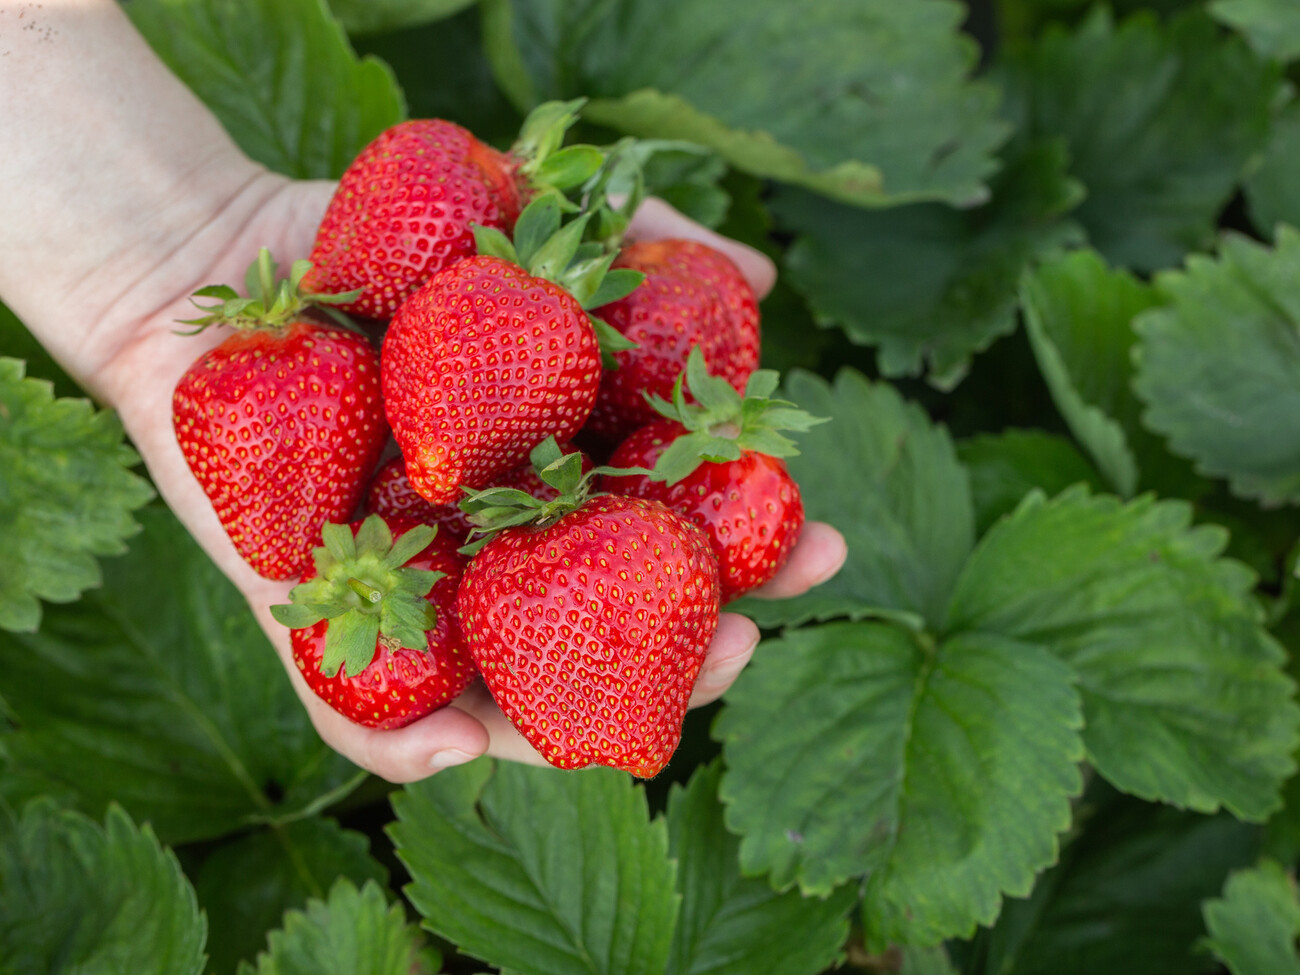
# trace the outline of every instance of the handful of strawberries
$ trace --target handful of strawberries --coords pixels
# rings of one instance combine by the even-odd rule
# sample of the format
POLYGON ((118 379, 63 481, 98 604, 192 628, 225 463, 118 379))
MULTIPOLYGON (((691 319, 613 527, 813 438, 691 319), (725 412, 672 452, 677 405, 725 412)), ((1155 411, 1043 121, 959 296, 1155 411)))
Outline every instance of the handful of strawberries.
POLYGON ((769 580, 787 559, 804 522, 799 492, 780 458, 796 451, 780 430, 803 430, 817 421, 772 396, 779 378, 759 366, 757 299, 739 271, 723 254, 694 241, 622 242, 638 193, 616 209, 604 193, 626 159, 614 149, 561 145, 580 105, 549 102, 530 115, 512 152, 500 153, 449 121, 415 120, 390 128, 365 149, 345 173, 319 229, 310 261, 297 262, 283 281, 265 250, 249 271, 246 297, 223 284, 196 293, 214 301, 193 325, 231 325, 235 333, 194 363, 174 391, 173 418, 180 449, 242 557, 268 579, 302 578, 275 618, 290 628, 295 661, 314 691, 351 720, 380 729, 403 726, 452 701, 478 673, 503 711, 549 763, 566 769, 605 763, 647 778, 660 772, 676 748, 688 699, 725 602, 769 580), (384 329, 381 351, 340 312, 368 319, 384 329), (390 432, 401 454, 379 466, 390 432), (574 444, 613 459, 601 467, 574 444), (363 501, 370 515, 349 525, 363 501))

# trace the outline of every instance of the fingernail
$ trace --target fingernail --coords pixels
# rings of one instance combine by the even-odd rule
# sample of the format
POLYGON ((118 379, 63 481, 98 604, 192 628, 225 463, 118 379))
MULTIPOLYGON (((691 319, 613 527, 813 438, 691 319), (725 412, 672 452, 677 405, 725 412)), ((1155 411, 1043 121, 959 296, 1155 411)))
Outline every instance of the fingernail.
POLYGON ((458 749, 451 748, 437 751, 432 754, 428 761, 428 767, 437 770, 463 764, 472 760, 477 756, 458 749))

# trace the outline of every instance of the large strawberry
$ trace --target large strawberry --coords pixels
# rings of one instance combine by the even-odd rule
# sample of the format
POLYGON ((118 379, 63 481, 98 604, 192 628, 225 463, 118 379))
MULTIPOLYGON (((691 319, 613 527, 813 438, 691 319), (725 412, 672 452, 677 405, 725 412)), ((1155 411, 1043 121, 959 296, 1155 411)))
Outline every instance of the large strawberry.
POLYGON ((215 305, 199 306, 209 314, 192 322, 201 328, 220 323, 237 331, 197 360, 179 381, 173 396, 173 423, 179 447, 239 553, 263 576, 274 579, 293 578, 307 563, 323 522, 347 520, 357 505, 387 436, 380 394, 378 355, 364 336, 314 317, 313 304, 336 302, 339 297, 305 293, 299 288, 308 262, 295 262, 289 280, 275 283, 275 264, 264 248, 247 275, 250 297, 240 298, 228 285, 204 288, 196 295, 218 299, 215 305))
POLYGON ((312 690, 336 710, 359 724, 385 729, 401 727, 445 705, 465 689, 475 671, 464 645, 455 611, 455 596, 465 563, 453 539, 436 537, 431 526, 373 515, 355 525, 327 524, 323 531, 324 546, 314 551, 314 563, 291 593, 292 603, 271 607, 274 618, 290 628, 294 660, 312 690))
POLYGON ((619 255, 612 266, 644 272, 645 281, 625 298, 598 309, 603 320, 637 347, 613 354, 618 368, 605 371, 587 433, 613 444, 657 416, 645 399, 646 392, 667 398, 692 349, 701 348, 715 372, 740 391, 758 365, 760 348, 758 304, 750 286, 734 263, 718 251, 696 241, 671 239, 631 243, 619 255))
POLYGON ((538 188, 575 186, 600 164, 600 154, 590 146, 559 149, 565 131, 574 120, 580 103, 546 103, 529 116, 511 153, 497 151, 454 123, 437 119, 408 120, 382 132, 347 168, 321 222, 311 256, 313 267, 306 284, 316 291, 362 291, 345 309, 372 318, 389 319, 401 302, 436 272, 475 253, 474 224, 509 232, 527 196, 538 188))
POLYGON ((441 270, 402 305, 390 324, 382 349, 382 381, 387 418, 404 457, 409 481, 432 504, 445 504, 462 499, 461 487, 483 488, 499 475, 525 462, 532 447, 549 435, 567 441, 583 426, 595 401, 602 364, 597 332, 584 307, 635 287, 639 277, 623 273, 607 274, 610 257, 590 253, 581 240, 586 218, 562 226, 558 197, 551 193, 529 205, 517 228, 518 248, 502 235, 479 229, 479 248, 490 251, 441 270))
MULTIPOLYGON (((686 705, 718 620, 718 568, 702 531, 659 502, 609 495, 584 498, 586 480, 576 457, 560 458, 554 443, 543 478, 563 492, 558 500, 533 504, 532 516, 540 522, 503 528, 474 555, 458 590, 457 604, 469 649, 499 707, 548 763, 564 769, 606 764, 645 778, 659 773, 679 743, 686 705)), ((512 499, 507 491, 487 491, 469 504, 488 525, 512 499)))
POLYGON ((623 494, 658 500, 691 519, 705 531, 720 565, 721 595, 723 604, 768 581, 785 563, 801 532, 804 516, 800 492, 781 458, 799 453, 793 442, 778 430, 804 430, 821 421, 795 408, 791 403, 770 399, 779 375, 766 369, 752 374, 743 399, 726 380, 708 375, 703 355, 696 349, 691 353, 686 370, 674 386, 672 402, 654 401, 664 418, 638 429, 615 450, 609 464, 616 468, 653 468, 653 473, 606 479, 606 486, 623 494), (698 404, 686 402, 683 378, 698 404))

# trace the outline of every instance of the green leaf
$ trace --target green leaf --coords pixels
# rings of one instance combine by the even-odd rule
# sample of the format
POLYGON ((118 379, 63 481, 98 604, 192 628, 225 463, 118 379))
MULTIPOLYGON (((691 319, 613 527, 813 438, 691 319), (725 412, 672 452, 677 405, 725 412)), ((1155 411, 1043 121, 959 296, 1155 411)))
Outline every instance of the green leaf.
POLYGON ((1243 33, 1253 48, 1262 56, 1290 62, 1300 57, 1300 8, 1288 0, 1212 0, 1206 7, 1210 14, 1221 22, 1243 33))
POLYGON ((669 795, 667 813, 670 855, 679 863, 677 887, 682 899, 667 975, 815 975, 835 963, 848 936, 847 914, 856 901, 857 891, 851 886, 841 888, 825 900, 801 897, 797 892, 776 893, 763 879, 741 877, 738 859, 739 839, 725 829, 722 808, 716 796, 721 767, 716 761, 697 770, 686 787, 675 786, 669 795))
POLYGON ((875 212, 846 207, 807 193, 787 191, 776 194, 771 204, 779 223, 799 236, 788 253, 785 269, 792 285, 806 297, 819 326, 843 328, 853 343, 877 347, 879 368, 888 377, 920 374, 924 370, 933 384, 948 389, 963 378, 971 357, 1016 327, 1017 284, 1023 270, 1035 261, 1083 238, 1076 224, 1061 218, 1079 202, 1081 187, 1065 175, 1065 156, 1058 143, 1041 143, 1017 154, 994 182, 993 200, 980 208, 960 211, 933 203, 875 212))
POLYGON ((290 911, 285 917, 284 929, 270 933, 269 950, 259 955, 256 966, 240 965, 240 975, 426 975, 434 969, 420 951, 421 935, 416 927, 407 923, 401 904, 389 905, 381 888, 373 881, 366 882, 360 890, 347 878, 339 878, 330 889, 328 900, 312 899, 304 911, 290 911))
POLYGON ((1054 495, 1077 483, 1084 483, 1101 492, 1105 487, 1100 476, 1070 441, 1062 437, 1036 430, 1007 430, 997 435, 980 435, 957 443, 958 456, 968 471, 976 516, 976 532, 981 535, 1000 518, 1014 510, 1028 493, 1035 489, 1054 495))
POLYGON ((140 459, 125 443, 121 425, 115 413, 95 410, 86 399, 55 399, 51 383, 24 377, 24 362, 0 357, 0 537, 5 538, 6 552, 0 563, 0 631, 35 632, 42 618, 40 599, 63 603, 76 600, 84 590, 102 584, 101 570, 95 556, 112 556, 127 550, 123 540, 140 530, 131 513, 150 499, 154 493, 149 483, 130 470, 140 459))
POLYGON ((319 740, 277 657, 239 593, 168 512, 149 507, 140 513, 145 529, 127 555, 110 563, 103 587, 73 606, 51 608, 38 635, 0 635, 0 696, 15 727, 0 737, 0 791, 12 801, 43 792, 64 793, 82 809, 98 816, 110 801, 118 801, 137 819, 150 821, 160 837, 172 843, 221 835, 250 824, 294 819, 350 792, 365 775, 319 740))
POLYGON ((715 725, 728 765, 721 787, 729 827, 741 833, 741 866, 744 873, 767 871, 778 890, 797 883, 806 894, 824 894, 850 878, 866 875, 863 920, 868 950, 880 951, 892 942, 931 946, 948 937, 966 935, 997 917, 1003 893, 1028 894, 1034 874, 1057 859, 1057 835, 1070 824, 1069 797, 1080 791, 1080 705, 1068 669, 1041 648, 990 634, 961 634, 937 646, 928 637, 878 623, 837 623, 794 631, 764 644, 735 684, 715 725))
POLYGON ((1219 890, 1228 871, 1252 862, 1258 842, 1256 830, 1225 815, 1206 817, 1117 797, 1100 805, 1086 798, 1079 810, 1087 825, 1081 835, 1064 848, 1060 864, 1040 877, 1030 898, 1008 902, 995 928, 978 936, 974 953, 983 958, 981 971, 1009 975, 1095 975, 1114 971, 1130 975, 1185 975, 1205 970, 1205 957, 1195 944, 1202 933, 1200 902, 1219 890))
POLYGON ((1113 263, 1142 271, 1178 264, 1187 250, 1203 249, 1211 241, 1218 214, 1231 197, 1250 160, 1265 146, 1273 104, 1281 91, 1279 67, 1258 60, 1240 39, 1225 36, 1202 11, 1190 11, 1163 24, 1148 10, 1116 26, 1106 7, 1099 4, 1074 33, 1050 27, 1032 47, 1011 51, 995 76, 1008 90, 1008 113, 1027 138, 1064 138, 1074 174, 1087 186, 1087 196, 1073 216, 1086 227, 1091 244, 1113 263))
POLYGON ((1258 867, 1233 874, 1225 887, 1222 899, 1208 901, 1204 906, 1204 917, 1210 936, 1206 944, 1217 958, 1225 964, 1233 975, 1293 975, 1300 972, 1300 958, 1297 954, 1296 940, 1300 935, 1300 910, 1294 878, 1273 861, 1263 861, 1258 867))
POLYGON ((1300 102, 1291 102, 1274 120, 1269 141, 1258 166, 1245 182, 1243 187, 1251 220, 1262 236, 1272 239, 1277 224, 1284 223, 1300 227, 1300 173, 1297 173, 1294 161, 1300 153, 1300 102))
POLYGON ((156 54, 203 100, 246 153, 275 171, 298 178, 338 177, 365 145, 404 116, 403 98, 390 69, 376 58, 357 59, 339 25, 322 0, 257 0, 236 4, 213 0, 134 0, 125 8, 156 54))
POLYGON ((388 871, 368 853, 369 842, 363 834, 340 828, 334 820, 313 816, 278 828, 260 829, 232 839, 209 851, 196 871, 191 871, 200 905, 207 916, 210 931, 208 972, 233 973, 239 960, 252 958, 266 946, 266 932, 280 926, 285 911, 303 907, 309 898, 324 899, 336 877, 346 877, 359 886, 369 880, 387 886, 388 871))
MULTIPOLYGON (((499 89, 483 51, 481 12, 476 4, 447 19, 426 25, 387 33, 353 38, 358 53, 374 56, 392 67, 407 101, 411 118, 440 118, 459 123, 485 142, 500 147, 509 146, 517 134, 523 117, 499 89)), ((370 0, 354 0, 360 5, 371 6, 370 0)))
POLYGON ((392 31, 426 24, 447 18, 475 4, 478 0, 329 0, 329 6, 350 36, 392 31))
POLYGON ((1144 418, 1148 426, 1167 437, 1172 451, 1192 458, 1201 474, 1227 477, 1234 493, 1271 503, 1300 501, 1300 232, 1282 227, 1274 250, 1235 234, 1224 236, 1217 259, 1192 255, 1184 270, 1160 275, 1155 283, 1168 305, 1141 315, 1134 324, 1140 339, 1135 389, 1148 408, 1144 418))
POLYGON ((1292 700, 1294 686, 1281 670, 1284 652, 1262 628, 1251 594, 1255 579, 1243 565, 1220 558, 1227 534, 1217 527, 1190 527, 1191 507, 1183 502, 1156 502, 1149 496, 1124 505, 1112 497, 1089 497, 1084 489, 1073 489, 1050 501, 1032 495, 1008 518, 992 528, 968 561, 954 593, 946 633, 997 633, 1047 648, 1074 670, 1084 705, 1089 760, 1117 789, 1206 813, 1225 806, 1240 818, 1261 821, 1277 806, 1279 787, 1295 767, 1291 756, 1300 738, 1300 711, 1292 700))
POLYGON ((777 0, 666 0, 651 4, 618 0, 488 0, 487 48, 501 84, 521 108, 549 99, 591 95, 584 117, 639 137, 687 140, 711 147, 737 168, 757 175, 799 183, 847 201, 871 205, 927 198, 968 204, 985 196, 983 182, 996 167, 988 154, 1006 135, 995 116, 996 90, 968 79, 978 55, 974 44, 959 31, 965 9, 947 0, 924 0, 903 4, 882 0, 845 4, 830 0, 809 0, 796 6, 777 0))
POLYGON ((644 794, 627 775, 606 768, 571 772, 478 760, 409 786, 392 800, 398 821, 389 828, 399 854, 414 880, 405 890, 431 930, 457 944, 461 950, 502 969, 505 975, 652 975, 662 975, 668 958, 677 907, 666 829, 662 820, 649 823, 644 794))
POLYGON ((813 414, 833 419, 800 436, 800 454, 786 461, 800 488, 807 518, 830 522, 846 535, 849 551, 848 563, 833 579, 800 597, 777 601, 740 599, 731 608, 753 617, 763 627, 844 616, 856 618, 884 613, 935 622, 941 620, 957 574, 974 543, 973 515, 967 478, 944 428, 933 425, 919 407, 906 403, 890 385, 871 383, 853 370, 843 370, 832 385, 807 373, 793 372, 782 395, 813 414))
POLYGON ((1141 403, 1131 390, 1131 350, 1137 339, 1131 321, 1140 313, 1161 303, 1154 290, 1122 270, 1111 271, 1097 253, 1082 249, 1027 273, 1020 286, 1027 331, 1042 373, 1058 407, 1071 430, 1118 493, 1131 497, 1139 487, 1140 467, 1136 452, 1141 444, 1149 454, 1162 448, 1140 425, 1141 403))
POLYGON ((110 807, 103 827, 78 813, 59 809, 45 800, 28 805, 19 817, 9 810, 0 815, 0 971, 22 975, 29 973, 130 973, 134 975, 197 975, 204 970, 205 922, 197 907, 194 893, 172 853, 161 846, 148 826, 137 827, 119 807, 110 807))

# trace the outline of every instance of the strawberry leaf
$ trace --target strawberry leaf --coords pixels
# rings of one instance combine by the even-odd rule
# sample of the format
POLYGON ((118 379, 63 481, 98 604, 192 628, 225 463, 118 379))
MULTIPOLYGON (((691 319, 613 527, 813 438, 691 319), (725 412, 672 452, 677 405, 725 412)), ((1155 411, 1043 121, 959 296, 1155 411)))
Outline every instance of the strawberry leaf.
POLYGON ((149 821, 163 841, 174 843, 222 835, 254 824, 287 822, 349 793, 366 776, 321 741, 247 603, 174 518, 158 507, 139 512, 145 528, 127 554, 108 565, 102 590, 91 592, 75 605, 50 607, 39 634, 0 634, 0 695, 11 723, 2 737, 0 795, 15 806, 33 795, 53 794, 97 817, 112 800, 121 803, 136 820, 149 821))
POLYGON ((552 770, 479 760, 406 787, 392 798, 397 820, 388 830, 413 881, 405 890, 429 929, 459 945, 460 950, 515 975, 663 975, 669 955, 678 903, 674 890, 674 862, 669 858, 668 833, 662 820, 650 822, 644 791, 626 775, 605 768, 560 774, 552 770))
POLYGON ((1258 867, 1233 874, 1225 885, 1222 898, 1206 902, 1203 912, 1209 935, 1206 945, 1233 975, 1295 975, 1300 972, 1300 957, 1296 948, 1296 940, 1300 935, 1300 908, 1294 880, 1275 861, 1265 860, 1258 867))
POLYGON ((777 893, 761 878, 743 877, 738 860, 739 839, 725 828, 723 810, 716 793, 722 766, 716 761, 697 770, 686 786, 675 785, 669 794, 666 817, 669 835, 669 853, 678 863, 677 887, 682 901, 666 975, 814 975, 834 965, 848 934, 847 914, 856 901, 856 891, 852 886, 840 888, 824 900, 800 897, 796 892, 777 893))
POLYGON ((201 865, 190 871, 200 906, 209 920, 209 973, 233 973, 240 959, 251 959, 266 947, 266 933, 280 926, 286 910, 304 908, 309 898, 324 898, 336 878, 346 877, 359 886, 370 881, 386 886, 389 871, 370 854, 366 835, 340 827, 333 819, 315 816, 272 829, 261 829, 237 835, 217 845, 204 855, 201 865))
POLYGON ((1070 797, 1081 791, 1080 703, 1068 668, 1040 647, 989 633, 965 634, 940 642, 896 626, 877 623, 836 623, 794 631, 763 645, 729 692, 714 732, 723 742, 727 768, 721 787, 729 827, 741 833, 740 862, 744 873, 767 872, 778 891, 796 884, 808 895, 825 895, 847 880, 865 875, 863 919, 868 950, 881 951, 889 944, 932 945, 948 937, 968 935, 997 916, 1003 894, 1027 895, 1035 873, 1056 860, 1059 834, 1071 823, 1070 797))
POLYGON ((311 899, 303 910, 291 910, 285 915, 283 929, 270 933, 267 951, 259 955, 256 966, 246 963, 239 966, 239 975, 428 975, 442 966, 437 952, 427 953, 420 948, 422 939, 416 926, 408 924, 401 904, 390 905, 383 890, 373 881, 367 881, 360 890, 347 878, 339 878, 330 889, 327 900, 311 899))
POLYGON ((958 442, 957 451, 962 464, 968 470, 976 518, 976 534, 982 534, 999 519, 1015 510, 1026 495, 1037 488, 1050 497, 1078 483, 1084 483, 1100 494, 1108 487, 1097 471, 1067 438, 1032 430, 1008 430, 998 435, 982 435, 958 442))
POLYGON ((1285 62, 1300 58, 1300 10, 1286 0, 1211 0, 1206 9, 1214 18, 1244 34, 1254 49, 1263 56, 1285 62))
POLYGON ((19 817, 10 810, 0 821, 0 970, 16 972, 130 972, 134 975, 200 975, 205 969, 206 922, 197 906, 194 892, 171 851, 161 846, 149 826, 137 827, 119 806, 109 807, 103 827, 78 813, 62 810, 47 799, 28 805, 19 817))
POLYGON ((1300 151, 1300 102, 1292 101, 1273 120, 1269 141, 1261 161, 1244 183, 1243 187, 1251 221, 1263 239, 1271 239, 1278 223, 1300 226, 1300 177, 1292 163, 1300 151))
POLYGON ((1082 736, 1095 770, 1123 792, 1207 813, 1225 807, 1239 818, 1260 822, 1280 806, 1280 785, 1295 769, 1293 754, 1300 741, 1300 710, 1293 700, 1295 686, 1281 669, 1286 654, 1262 627, 1252 594, 1255 578, 1243 565, 1220 557, 1227 534, 1215 526, 1190 527, 1190 505, 1143 498, 1124 506, 1114 497, 1089 497, 1084 489, 1073 489, 1048 502, 1034 494, 983 538, 958 579, 945 629, 946 633, 995 633, 1047 649, 1072 669, 1083 702, 1086 725, 1082 736))
POLYGON ((800 191, 780 190, 771 201, 779 225, 797 235, 783 269, 791 285, 806 298, 816 323, 823 328, 842 328, 854 343, 876 347, 879 370, 886 377, 925 375, 939 389, 950 389, 964 378, 973 356, 1016 328, 1017 288, 1022 271, 1036 261, 1083 242, 1082 229, 1066 216, 1084 196, 1084 187, 1067 173, 1067 155, 1059 141, 1010 146, 1002 172, 993 181, 993 199, 978 208, 961 210, 929 203, 882 210, 861 210, 800 191))
POLYGON ((134 0, 125 10, 156 53, 209 107, 246 154, 279 173, 298 178, 337 178, 363 147, 405 115, 402 94, 390 69, 376 58, 358 59, 328 7, 317 0, 254 0, 235 9, 214 0, 134 0))
POLYGON ((1101 972, 1122 972, 1126 975, 1154 975, 1205 971, 1205 956, 1196 943, 1203 932, 1200 910, 1202 900, 1218 892, 1228 871, 1250 864, 1258 854, 1258 831, 1225 815, 1207 817, 1133 800, 1104 789, 1091 789, 1079 806, 1078 834, 1062 850, 1060 863, 1040 876, 1029 899, 1008 901, 995 927, 978 935, 972 950, 986 960, 985 972, 1015 972, 1021 975, 1097 975, 1101 972))
POLYGON ((1072 174, 1088 188, 1074 216, 1086 230, 1089 242, 1113 264, 1144 272, 1180 264, 1187 250, 1207 248, 1212 241, 1216 219, 1266 141, 1274 107, 1282 91, 1281 68, 1254 55, 1240 39, 1227 35, 1201 10, 1192 8, 1162 22, 1154 11, 1143 11, 1117 25, 1106 5, 1096 5, 1074 32, 1049 27, 1033 46, 1011 51, 994 76, 1007 90, 1006 113, 1030 139, 1064 139, 1072 174), (1113 84, 1118 76, 1126 79, 1122 89, 1113 84))
POLYGON ((486 46, 500 85, 522 109, 545 99, 600 94, 582 111, 585 118, 639 137, 686 140, 711 146, 735 167, 760 176, 798 182, 857 204, 877 205, 934 198, 965 206, 985 195, 983 180, 996 168, 988 153, 1007 135, 1005 126, 995 119, 997 92, 985 83, 966 80, 975 67, 976 49, 959 31, 965 8, 942 0, 904 4, 883 0, 845 4, 829 0, 810 0, 795 7, 781 0, 669 0, 645 5, 628 0, 594 5, 576 0, 502 0, 486 7, 486 46), (836 100, 833 113, 809 110, 826 102, 827 92, 855 93, 836 100), (772 66, 799 66, 785 72, 772 66))
POLYGON ((125 540, 140 529, 130 513, 148 501, 154 493, 148 482, 130 470, 140 460, 124 442, 123 430, 115 414, 97 410, 85 399, 55 399, 50 383, 24 377, 24 362, 0 357, 0 533, 7 541, 7 554, 0 562, 0 630, 35 632, 42 618, 41 600, 65 603, 77 599, 84 590, 102 584, 102 575, 96 556, 118 555, 126 550, 125 540))
POLYGON ((1227 477, 1234 493, 1271 504, 1300 501, 1300 346, 1295 337, 1300 311, 1300 232, 1282 227, 1273 250, 1239 235, 1224 236, 1217 258, 1192 257, 1185 270, 1158 276, 1155 287, 1166 304, 1143 314, 1133 323, 1139 337, 1135 390, 1147 408, 1143 418, 1152 429, 1168 438, 1170 450, 1192 459, 1202 474, 1227 477))
POLYGON ((1141 404, 1131 389, 1133 369, 1131 352, 1137 338, 1132 326, 1133 318, 1162 301, 1153 289, 1122 270, 1112 272, 1096 252, 1082 249, 1027 273, 1020 286, 1026 327, 1040 369, 1056 403, 1076 439, 1088 450, 1097 466, 1118 493, 1129 497, 1136 492, 1144 467, 1149 477, 1166 451, 1140 423, 1141 404), (1146 462, 1139 464, 1139 451, 1146 462))

